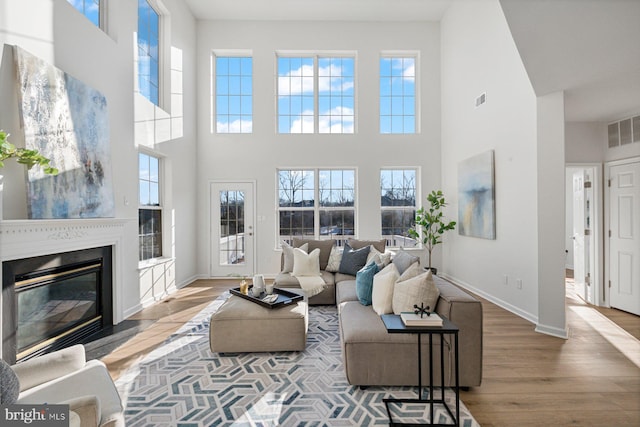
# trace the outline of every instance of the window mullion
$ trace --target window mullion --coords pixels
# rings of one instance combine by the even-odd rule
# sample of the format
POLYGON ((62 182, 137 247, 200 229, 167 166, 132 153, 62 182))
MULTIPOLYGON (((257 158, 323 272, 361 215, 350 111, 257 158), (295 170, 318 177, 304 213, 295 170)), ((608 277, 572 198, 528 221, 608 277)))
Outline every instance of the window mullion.
POLYGON ((313 89, 314 94, 314 134, 319 134, 319 64, 318 55, 314 55, 314 91, 313 89))

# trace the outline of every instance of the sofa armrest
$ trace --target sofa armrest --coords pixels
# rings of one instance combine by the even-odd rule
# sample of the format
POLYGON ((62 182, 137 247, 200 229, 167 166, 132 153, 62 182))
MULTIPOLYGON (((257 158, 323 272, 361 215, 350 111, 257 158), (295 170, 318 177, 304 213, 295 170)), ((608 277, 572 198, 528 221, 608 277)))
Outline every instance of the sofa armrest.
POLYGON ((100 416, 101 412, 100 403, 96 395, 90 395, 86 396, 83 396, 65 401, 61 402, 61 404, 69 404, 69 410, 75 412, 80 419, 82 427, 98 427, 100 424, 100 416))
POLYGON ((459 361, 460 377, 465 379, 465 383, 472 385, 479 386, 482 379, 483 339, 483 318, 482 303, 474 297, 451 283, 434 275, 434 280, 440 291, 440 295, 436 308, 436 312, 443 315, 453 322, 459 329, 458 337, 459 351, 459 361))
POLYGON ((74 346, 30 359, 12 366, 19 380, 21 392, 36 386, 76 371, 84 367, 86 363, 86 359, 84 346, 79 344, 74 346))

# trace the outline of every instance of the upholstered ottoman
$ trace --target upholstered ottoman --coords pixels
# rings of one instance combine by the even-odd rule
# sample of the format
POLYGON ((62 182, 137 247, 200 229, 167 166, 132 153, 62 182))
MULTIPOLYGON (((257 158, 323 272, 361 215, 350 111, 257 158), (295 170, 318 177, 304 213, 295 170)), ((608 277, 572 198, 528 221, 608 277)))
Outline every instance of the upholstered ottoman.
POLYGON ((308 326, 308 304, 305 300, 278 308, 267 308, 232 294, 212 316, 210 322, 210 347, 213 352, 224 353, 250 352, 289 351, 301 351, 305 349, 308 326))

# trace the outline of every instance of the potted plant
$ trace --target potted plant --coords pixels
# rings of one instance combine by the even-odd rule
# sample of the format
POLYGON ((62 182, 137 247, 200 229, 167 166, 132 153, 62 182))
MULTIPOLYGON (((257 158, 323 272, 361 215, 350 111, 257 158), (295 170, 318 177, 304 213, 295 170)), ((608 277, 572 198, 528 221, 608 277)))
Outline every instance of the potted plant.
POLYGON ((57 169, 49 165, 50 160, 42 155, 36 150, 32 150, 24 148, 16 148, 16 146, 8 141, 9 134, 0 129, 0 168, 4 167, 4 159, 15 158, 18 163, 23 164, 30 170, 36 164, 42 167, 44 172, 47 174, 55 175, 59 172, 57 169))
POLYGON ((426 197, 429 204, 427 208, 421 207, 416 211, 415 224, 408 232, 410 237, 422 242, 428 253, 428 268, 435 274, 437 274, 437 269, 432 267, 431 262, 433 248, 442 242, 441 238, 446 231, 455 229, 456 223, 455 221, 446 222, 442 210, 446 205, 445 199, 441 190, 434 190, 426 197))

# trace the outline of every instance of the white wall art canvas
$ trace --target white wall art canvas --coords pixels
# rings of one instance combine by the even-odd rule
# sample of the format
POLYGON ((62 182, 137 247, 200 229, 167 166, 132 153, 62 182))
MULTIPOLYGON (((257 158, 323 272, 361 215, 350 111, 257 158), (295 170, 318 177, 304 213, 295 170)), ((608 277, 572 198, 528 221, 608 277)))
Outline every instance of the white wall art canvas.
POLYGON ((114 217, 115 211, 112 182, 107 101, 104 95, 77 79, 16 46, 14 51, 19 87, 19 109, 25 136, 25 148, 36 149, 51 160, 51 165, 60 170, 57 176, 45 175, 41 168, 35 167, 28 171, 27 182, 27 202, 28 214, 30 219, 114 217))
POLYGON ((470 236, 488 239, 496 239, 494 167, 494 151, 491 150, 460 162, 458 168, 458 229, 460 235, 470 236))

